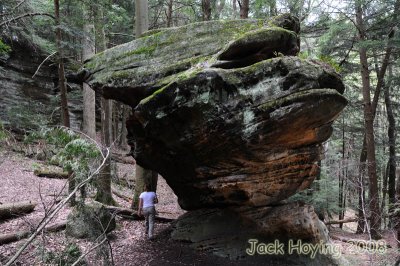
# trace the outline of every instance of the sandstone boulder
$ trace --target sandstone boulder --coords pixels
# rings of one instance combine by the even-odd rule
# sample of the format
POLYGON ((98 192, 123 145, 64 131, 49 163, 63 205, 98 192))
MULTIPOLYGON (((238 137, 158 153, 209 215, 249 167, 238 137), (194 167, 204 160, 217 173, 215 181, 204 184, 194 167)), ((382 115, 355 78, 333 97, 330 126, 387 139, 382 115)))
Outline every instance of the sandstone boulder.
MULTIPOLYGON (((88 60, 80 74, 95 89, 105 96, 129 104, 135 111, 127 122, 129 142, 133 149, 133 154, 138 164, 161 173, 177 196, 182 208, 195 211, 188 212, 176 226, 174 238, 200 243, 210 237, 209 233, 224 228, 218 221, 224 221, 235 229, 226 229, 221 235, 226 236, 231 234, 230 230, 238 230, 250 221, 251 229, 246 231, 245 236, 261 234, 268 237, 304 239, 315 242, 327 240, 326 228, 318 219, 310 206, 296 205, 283 205, 282 201, 299 191, 308 188, 318 173, 318 162, 322 157, 322 143, 328 139, 332 132, 332 124, 347 103, 343 96, 344 86, 339 75, 329 66, 322 63, 295 57, 299 50, 299 20, 289 15, 283 15, 266 20, 213 21, 154 31, 137 40, 105 51, 88 60), (207 222, 202 220, 203 213, 207 213, 207 222), (194 229, 194 237, 187 233, 194 229)), ((222 247, 221 241, 211 241, 211 246, 222 247)))

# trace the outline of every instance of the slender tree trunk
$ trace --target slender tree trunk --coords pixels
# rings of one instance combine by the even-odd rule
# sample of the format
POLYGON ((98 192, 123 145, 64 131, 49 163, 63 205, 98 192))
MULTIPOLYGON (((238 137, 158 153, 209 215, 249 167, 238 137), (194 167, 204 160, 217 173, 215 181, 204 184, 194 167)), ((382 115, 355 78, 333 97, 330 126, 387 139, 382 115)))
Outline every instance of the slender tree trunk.
MULTIPOLYGON (((369 181, 369 201, 371 238, 375 239, 379 238, 380 219, 379 200, 376 169, 375 150, 375 146, 373 122, 374 119, 372 110, 370 92, 370 81, 368 65, 367 52, 366 48, 363 46, 359 46, 359 52, 361 67, 362 89, 364 108, 364 117, 367 153, 367 158, 368 162, 367 169, 369 181)), ((362 12, 362 8, 358 3, 356 6, 356 22, 359 33, 359 40, 362 41, 366 40, 364 24, 362 12)))
POLYGON ((202 5, 202 17, 203 21, 209 21, 211 18, 211 4, 210 0, 203 0, 201 1, 202 5))
MULTIPOLYGON (((387 118, 389 123, 388 128, 389 151, 388 170, 388 186, 389 208, 390 213, 393 208, 396 201, 396 123, 393 111, 392 104, 390 97, 390 84, 389 84, 384 87, 384 92, 385 102, 387 114, 387 118)), ((392 76, 392 71, 389 71, 389 77, 392 76)))
POLYGON ((67 92, 63 59, 63 48, 61 47, 62 37, 61 30, 60 13, 59 0, 54 0, 55 17, 56 31, 56 43, 58 54, 58 67, 59 85, 61 97, 61 113, 63 125, 66 127, 70 127, 70 120, 68 107, 67 92))
POLYGON ((134 209, 138 207, 138 203, 140 194, 144 191, 145 187, 146 184, 150 184, 151 188, 151 192, 152 191, 156 192, 157 186, 158 177, 158 173, 154 171, 147 169, 144 168, 139 165, 136 164, 136 182, 134 192, 134 196, 131 207, 132 208, 134 209))
MULTIPOLYGON (((341 169, 339 169, 339 216, 339 220, 343 220, 344 218, 345 209, 344 202, 344 190, 345 170, 345 122, 344 115, 342 118, 342 158, 341 169)), ((341 228, 343 227, 343 223, 340 223, 339 226, 341 228)))
MULTIPOLYGON (((144 190, 144 184, 149 183, 153 189, 154 192, 156 192, 158 174, 152 170, 146 169, 137 164, 136 165, 136 187, 135 185, 134 195, 131 207, 133 208, 137 208, 138 200, 139 196, 144 190)), ((136 38, 140 38, 143 33, 148 30, 148 0, 137 0, 135 3, 135 14, 136 18, 135 29, 135 34, 136 38)))
POLYGON ((242 19, 246 19, 248 18, 249 8, 249 0, 238 0, 238 2, 240 10, 239 13, 240 11, 240 18, 242 19))
POLYGON ((237 1, 239 0, 232 0, 233 17, 233 19, 236 19, 237 17, 237 1))
POLYGON ((221 16, 222 11, 224 8, 225 4, 225 0, 220 0, 218 4, 217 3, 215 11, 214 13, 215 13, 214 17, 216 18, 214 19, 220 19, 220 14, 221 16))
MULTIPOLYGON (((109 205, 115 204, 115 203, 112 197, 111 186, 111 157, 110 155, 100 172, 98 177, 96 181, 97 191, 96 196, 96 200, 102 203, 109 205)), ((105 147, 111 148, 112 138, 112 101, 101 97, 101 122, 102 138, 102 142, 105 147)), ((102 7, 96 7, 94 16, 95 20, 95 34, 96 38, 95 42, 96 48, 96 52, 100 52, 106 50, 106 41, 104 29, 103 16, 103 12, 102 7)))
MULTIPOLYGON (((378 81, 375 90, 375 92, 372 103, 372 118, 374 121, 377 106, 381 90, 384 83, 384 78, 387 68, 389 64, 389 60, 393 49, 390 43, 390 39, 393 37, 395 29, 393 28, 391 29, 392 35, 389 34, 388 39, 388 44, 386 48, 385 55, 380 70, 377 69, 377 79, 378 81)), ((364 170, 365 172, 364 165, 367 159, 367 147, 366 134, 364 134, 363 142, 362 147, 362 151, 360 157, 360 178, 361 180, 364 170)), ((393 21, 395 22, 397 21, 398 13, 400 9, 400 0, 397 0, 394 6, 393 17, 393 21)), ((361 233, 360 228, 363 228, 363 224, 362 224, 364 220, 360 213, 362 208, 359 206, 359 218, 357 233, 361 233)), ((361 202, 362 195, 359 193, 359 202, 361 202)), ((359 188, 359 192, 362 190, 359 188)), ((359 15, 362 16, 362 13, 359 15)))
POLYGON ((121 130, 119 142, 119 146, 124 149, 127 149, 128 145, 127 140, 127 133, 126 122, 130 112, 131 107, 124 105, 122 107, 122 113, 121 130))
MULTIPOLYGON (((90 137, 94 139, 96 138, 95 100, 95 92, 90 87, 87 83, 83 83, 83 132, 86 133, 90 137)), ((84 16, 87 20, 84 26, 84 31, 82 57, 82 61, 84 61, 91 57, 95 54, 94 35, 94 24, 93 26, 91 15, 86 11, 84 16)))
POLYGON ((172 25, 172 21, 173 5, 173 0, 169 0, 167 8, 167 12, 166 16, 167 22, 167 27, 171 27, 172 25))
POLYGON ((276 0, 270 0, 269 3, 269 10, 270 16, 276 16, 277 14, 276 0))

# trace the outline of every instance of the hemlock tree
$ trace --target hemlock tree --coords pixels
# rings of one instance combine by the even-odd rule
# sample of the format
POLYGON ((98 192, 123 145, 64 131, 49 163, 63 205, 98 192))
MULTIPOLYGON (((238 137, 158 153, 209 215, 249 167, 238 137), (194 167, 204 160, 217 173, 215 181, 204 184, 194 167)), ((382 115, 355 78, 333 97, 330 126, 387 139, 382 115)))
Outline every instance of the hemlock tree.
MULTIPOLYGON (((140 194, 144 191, 144 184, 151 184, 151 190, 155 192, 157 187, 158 173, 154 171, 144 168, 136 163, 136 182, 134 192, 134 197, 132 203, 131 208, 138 208, 139 198, 140 194)), ((143 33, 148 30, 149 26, 148 17, 148 0, 137 0, 135 3, 135 34, 136 38, 140 38, 143 33)))
MULTIPOLYGON (((96 137, 96 132, 95 99, 95 93, 87 83, 83 83, 83 132, 93 139, 97 138, 96 137)), ((82 60, 83 62, 95 54, 94 36, 94 31, 93 16, 90 11, 90 7, 86 5, 84 12, 84 17, 85 23, 83 27, 83 34, 82 47, 83 45, 82 54, 82 60)))
POLYGON ((62 41, 61 29, 60 16, 60 11, 59 0, 54 0, 55 23, 56 29, 56 43, 58 55, 58 66, 59 86, 60 90, 61 106, 62 122, 65 127, 70 127, 70 122, 68 106, 67 94, 67 90, 66 86, 64 66, 63 49, 61 45, 62 41))
MULTIPOLYGON (((96 181, 97 191, 95 198, 99 202, 110 205, 114 205, 115 203, 112 197, 111 186, 111 156, 109 156, 103 167, 100 172, 98 177, 96 181)), ((102 142, 105 147, 111 148, 112 140, 112 101, 101 97, 101 128, 102 142)), ((94 18, 95 40, 96 52, 98 53, 104 51, 106 48, 106 39, 104 29, 104 25, 103 21, 104 19, 103 6, 94 4, 94 18)))

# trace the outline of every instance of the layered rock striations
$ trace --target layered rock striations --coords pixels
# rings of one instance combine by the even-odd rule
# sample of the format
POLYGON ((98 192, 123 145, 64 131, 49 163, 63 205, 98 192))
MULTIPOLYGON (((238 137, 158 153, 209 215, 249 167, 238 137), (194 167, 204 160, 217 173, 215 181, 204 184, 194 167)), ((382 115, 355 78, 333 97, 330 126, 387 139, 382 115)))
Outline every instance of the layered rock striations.
MULTIPOLYGON (((10 26, 10 34, 6 35, 0 35, 1 39, 10 46, 11 50, 8 54, 0 55, 0 119, 5 126, 18 133, 22 133, 34 129, 47 123, 53 124, 57 124, 60 119, 58 93, 59 95, 57 70, 57 66, 54 62, 55 57, 53 56, 44 61, 49 55, 43 48, 33 41, 35 39, 20 29, 15 29, 10 26)), ((71 121, 71 125, 75 128, 79 129, 82 112, 81 88, 77 85, 72 83, 68 83, 69 93, 69 105, 71 121)), ((72 72, 77 70, 72 68, 73 64, 67 64, 67 71, 72 72)))
MULTIPOLYGON (((304 239, 313 241, 326 240, 326 230, 310 207, 297 204, 285 205, 281 201, 308 187, 319 172, 317 163, 322 157, 322 143, 328 139, 332 132, 332 123, 346 105, 346 100, 342 95, 344 87, 339 75, 331 68, 324 64, 295 57, 299 50, 299 21, 290 15, 283 15, 267 20, 213 21, 154 31, 135 41, 107 50, 87 61, 81 75, 85 75, 87 82, 105 96, 128 104, 135 110, 128 122, 129 140, 134 149, 134 157, 140 165, 158 171, 167 181, 178 197, 180 205, 187 210, 197 210, 189 213, 178 222, 174 235, 175 239, 183 239, 205 243, 207 236, 215 217, 224 214, 237 216, 244 223, 250 222, 252 230, 265 236, 304 239), (196 239, 188 237, 197 230, 204 236, 196 239), (199 221, 205 218, 201 224, 192 221, 199 221)), ((216 240, 208 247, 221 247, 216 240)))

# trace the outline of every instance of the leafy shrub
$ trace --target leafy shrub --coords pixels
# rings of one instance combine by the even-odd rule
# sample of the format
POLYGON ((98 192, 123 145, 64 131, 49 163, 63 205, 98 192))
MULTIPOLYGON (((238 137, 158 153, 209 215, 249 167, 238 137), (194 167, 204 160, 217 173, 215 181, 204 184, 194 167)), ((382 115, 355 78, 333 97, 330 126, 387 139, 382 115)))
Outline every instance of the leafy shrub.
POLYGON ((11 52, 11 49, 8 45, 4 44, 2 40, 0 38, 0 56, 2 55, 9 54, 7 53, 11 52))
MULTIPOLYGON (((31 132, 25 139, 25 143, 40 143, 40 144, 48 157, 46 159, 52 164, 61 166, 63 170, 72 174, 78 183, 86 179, 95 169, 101 156, 101 153, 98 147, 90 141, 81 137, 80 135, 69 129, 61 127, 52 128, 44 127, 39 130, 31 132)), ((81 190, 82 198, 84 200, 85 194, 81 190)))
MULTIPOLYGON (((47 264, 63 266, 65 266, 73 264, 82 254, 80 250, 78 245, 74 243, 68 243, 64 248, 63 250, 57 251, 45 251, 43 257, 43 261, 47 264)), ((87 264, 83 261, 79 261, 78 265, 85 265, 87 264)))

